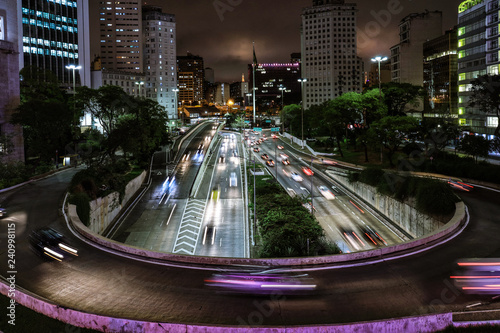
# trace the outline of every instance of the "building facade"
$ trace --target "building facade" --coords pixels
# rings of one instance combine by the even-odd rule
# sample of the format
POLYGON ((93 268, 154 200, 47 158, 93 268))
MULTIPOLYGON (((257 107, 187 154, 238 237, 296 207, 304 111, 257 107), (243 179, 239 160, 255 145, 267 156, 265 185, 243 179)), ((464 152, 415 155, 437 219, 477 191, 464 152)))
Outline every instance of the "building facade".
POLYGON ((363 80, 362 60, 357 56, 357 38, 356 27, 357 9, 355 3, 347 3, 343 0, 318 0, 313 2, 313 6, 303 9, 302 13, 301 36, 301 76, 308 81, 303 83, 303 105, 306 109, 313 105, 318 105, 335 98, 346 92, 352 91, 361 92, 363 80))
POLYGON ((144 55, 145 83, 146 97, 155 100, 166 109, 168 120, 177 119, 178 115, 176 102, 177 76, 176 49, 176 23, 174 15, 163 13, 160 7, 148 6, 143 6, 144 55))
POLYGON ((18 13, 22 26, 22 34, 20 58, 20 68, 33 66, 41 69, 50 71, 56 75, 61 84, 72 87, 73 83, 73 72, 65 67, 71 65, 82 66, 81 71, 76 72, 76 81, 80 84, 90 85, 90 61, 89 50, 88 13, 89 9, 88 0, 77 1, 73 0, 19 0, 21 7, 18 13))
POLYGON ((189 53, 185 56, 177 56, 178 83, 179 91, 179 103, 190 103, 190 105, 201 104, 204 98, 204 62, 202 57, 196 56, 189 53))
POLYGON ((107 70, 143 73, 143 58, 142 11, 141 0, 129 0, 125 1, 99 1, 100 50, 100 54, 103 69, 107 70))
MULTIPOLYGON (((255 69, 255 77, 256 99, 261 103, 269 104, 273 103, 281 105, 281 100, 282 96, 286 100, 286 104, 296 104, 301 102, 301 85, 298 79, 301 78, 301 74, 300 63, 296 62, 294 63, 280 63, 258 64, 255 69), (279 88, 285 88, 284 92, 279 88)), ((250 78, 250 82, 253 82, 253 72, 252 65, 248 64, 248 74, 250 78)))
POLYGON ((458 105, 459 123, 474 132, 485 135, 491 139, 499 120, 494 113, 488 113, 476 107, 470 107, 469 102, 471 82, 478 77, 484 75, 498 75, 500 66, 499 55, 499 17, 500 13, 498 1, 487 1, 470 0, 462 2, 459 6, 458 23, 458 105))
POLYGON ((442 35, 442 11, 427 11, 423 13, 413 13, 403 18, 399 24, 399 32, 400 42, 391 48, 391 78, 393 82, 404 83, 408 83, 419 86, 423 86, 423 45, 427 40, 436 38, 442 35))
POLYGON ((423 46, 424 64, 424 88, 427 93, 428 99, 428 107, 424 109, 425 112, 424 117, 439 117, 443 114, 449 114, 456 118, 458 109, 458 78, 457 31, 456 27, 445 32, 445 34, 432 40, 425 42, 423 46))
POLYGON ((21 126, 15 126, 10 123, 11 116, 15 112, 20 102, 19 53, 19 47, 21 36, 19 29, 18 19, 20 8, 21 3, 8 0, 0 0, 0 65, 0 78, 0 90, 3 92, 0 95, 0 161, 5 162, 11 162, 24 161, 24 144, 21 126))

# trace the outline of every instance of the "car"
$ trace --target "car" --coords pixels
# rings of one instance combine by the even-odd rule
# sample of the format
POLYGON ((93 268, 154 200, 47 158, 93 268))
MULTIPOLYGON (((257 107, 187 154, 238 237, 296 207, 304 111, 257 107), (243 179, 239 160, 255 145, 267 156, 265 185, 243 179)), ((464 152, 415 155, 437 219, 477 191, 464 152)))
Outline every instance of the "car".
POLYGON ((252 150, 255 152, 259 152, 260 151, 259 147, 256 147, 252 150))
POLYGON ((369 243, 371 243, 376 246, 380 246, 387 245, 387 242, 381 237, 379 233, 375 231, 368 226, 367 225, 362 228, 363 236, 367 239, 369 243))
POLYGON ((234 187, 237 186, 237 177, 235 172, 231 172, 229 181, 230 185, 230 187, 234 187))
POLYGON ((209 278, 205 279, 205 285, 209 288, 222 292, 239 294, 276 295, 274 294, 285 295, 305 295, 316 291, 317 285, 313 279, 306 274, 271 272, 229 272, 227 273, 218 273, 214 274, 209 278))
POLYGON ((269 157, 267 154, 263 154, 262 156, 261 154, 262 159, 266 160, 270 158, 269 157))
POLYGON ((281 160, 281 161, 283 165, 290 165, 290 161, 288 159, 284 158, 281 160))
POLYGON ((285 153, 281 153, 279 154, 281 158, 286 159, 288 158, 288 155, 284 154, 285 153))
POLYGON ((52 259, 57 261, 61 261, 72 256, 78 256, 78 251, 75 247, 70 246, 64 236, 56 230, 48 227, 33 230, 29 236, 29 241, 31 249, 40 256, 47 259, 52 259))
POLYGON ((280 145, 278 145, 277 148, 281 150, 285 149, 284 148, 284 146, 280 145))
POLYGON ((291 178, 295 181, 299 182, 303 181, 303 178, 296 172, 292 172, 291 174, 291 178))
POLYGON ((326 186, 322 185, 320 186, 318 186, 318 188, 320 192, 326 199, 331 200, 335 199, 335 196, 326 186))
POLYGON ((275 165, 274 160, 270 159, 266 161, 266 164, 271 167, 274 167, 275 165))
POLYGON ((309 168, 307 167, 302 167, 302 170, 306 175, 311 176, 315 173, 309 168))
POLYGON ((7 212, 5 208, 1 207, 0 208, 0 218, 4 218, 7 214, 7 212))

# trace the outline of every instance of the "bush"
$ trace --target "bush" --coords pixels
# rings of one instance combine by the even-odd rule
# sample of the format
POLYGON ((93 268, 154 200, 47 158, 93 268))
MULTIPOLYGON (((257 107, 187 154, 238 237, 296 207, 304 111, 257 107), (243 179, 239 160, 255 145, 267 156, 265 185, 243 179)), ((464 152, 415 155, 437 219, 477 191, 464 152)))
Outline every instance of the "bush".
POLYGON ((87 226, 89 226, 90 222, 90 199, 86 193, 82 192, 74 194, 69 197, 69 203, 75 205, 78 216, 83 224, 87 226))
POLYGON ((416 195, 416 201, 417 209, 425 214, 438 215, 445 215, 453 213, 455 210, 455 203, 459 201, 457 197, 450 188, 448 184, 446 183, 434 180, 426 180, 417 188, 416 195))

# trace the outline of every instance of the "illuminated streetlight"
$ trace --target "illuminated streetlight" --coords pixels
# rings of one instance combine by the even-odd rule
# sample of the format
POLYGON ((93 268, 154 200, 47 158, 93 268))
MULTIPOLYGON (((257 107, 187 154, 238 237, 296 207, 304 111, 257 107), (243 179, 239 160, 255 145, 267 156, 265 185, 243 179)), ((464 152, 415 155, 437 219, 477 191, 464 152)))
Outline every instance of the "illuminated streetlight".
POLYGON ((307 80, 306 78, 299 78, 298 80, 301 84, 302 105, 301 116, 302 137, 302 150, 304 147, 304 134, 303 127, 304 123, 303 119, 304 107, 304 93, 303 84, 308 81, 307 80))
POLYGON ((380 101, 382 97, 381 94, 381 72, 380 74, 381 68, 381 62, 386 61, 388 58, 386 56, 382 57, 381 56, 377 56, 371 59, 372 62, 377 62, 378 64, 378 75, 379 87, 379 91, 380 101))
POLYGON ((138 81, 134 83, 137 85, 138 85, 138 95, 141 96, 141 86, 144 85, 144 81, 138 81))
POLYGON ((75 93, 76 87, 76 81, 75 70, 79 70, 83 67, 79 66, 71 65, 67 65, 66 68, 72 70, 73 74, 73 93, 75 93))

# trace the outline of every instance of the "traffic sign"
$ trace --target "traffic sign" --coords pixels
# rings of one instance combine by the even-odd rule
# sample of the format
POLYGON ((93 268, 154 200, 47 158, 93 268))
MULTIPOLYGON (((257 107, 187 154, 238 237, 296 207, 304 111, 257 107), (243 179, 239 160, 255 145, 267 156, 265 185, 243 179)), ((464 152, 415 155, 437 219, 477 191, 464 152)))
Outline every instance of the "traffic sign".
POLYGON ((279 132, 280 128, 278 127, 273 127, 272 129, 271 127, 271 132, 279 132))
POLYGON ((262 128, 260 127, 254 127, 253 130, 257 132, 262 132, 262 128))

